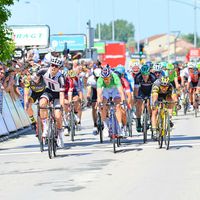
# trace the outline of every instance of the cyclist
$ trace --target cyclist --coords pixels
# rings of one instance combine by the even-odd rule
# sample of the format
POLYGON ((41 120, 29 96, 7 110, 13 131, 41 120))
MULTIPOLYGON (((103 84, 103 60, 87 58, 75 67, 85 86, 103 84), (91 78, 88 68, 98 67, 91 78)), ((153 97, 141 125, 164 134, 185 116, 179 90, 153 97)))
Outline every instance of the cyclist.
POLYGON ((109 65, 105 65, 107 66, 103 66, 101 72, 101 77, 98 78, 97 83, 97 101, 98 105, 103 103, 103 106, 101 112, 101 116, 104 126, 103 134, 106 135, 108 132, 108 123, 109 123, 107 119, 107 108, 106 103, 111 97, 116 104, 116 117, 118 121, 120 130, 119 131, 122 135, 124 134, 122 124, 122 112, 120 102, 124 102, 125 101, 125 97, 122 85, 121 84, 120 77, 119 79, 118 75, 113 72, 112 73, 109 65))
MULTIPOLYGON (((188 84, 189 78, 191 73, 192 75, 193 71, 193 68, 195 68, 195 64, 191 62, 189 62, 188 64, 187 62, 187 67, 182 70, 180 74, 181 78, 181 83, 183 90, 183 92, 189 92, 189 87, 190 89, 190 84, 188 84)), ((188 104, 189 108, 189 111, 193 110, 192 99, 192 95, 189 93, 190 99, 189 106, 188 104)))
POLYGON ((130 72, 134 79, 137 73, 139 73, 140 69, 140 65, 139 62, 135 62, 132 64, 131 64, 130 68, 131 66, 130 72))
MULTIPOLYGON (((156 137, 156 132, 157 126, 156 122, 158 111, 158 109, 157 105, 158 101, 166 100, 169 101, 173 101, 177 102, 177 97, 173 86, 170 82, 169 78, 168 73, 166 70, 164 73, 163 71, 161 78, 157 79, 154 83, 152 87, 151 96, 152 114, 152 129, 154 138, 158 137, 158 134, 156 137)), ((172 109, 174 105, 170 103, 169 108, 170 117, 171 119, 172 117, 172 109)), ((170 127, 171 126, 172 128, 174 124, 172 122, 170 118, 170 127)))
POLYGON ((75 70, 74 71, 73 69, 68 71, 67 76, 65 82, 65 108, 67 112, 70 112, 69 107, 70 104, 73 100, 74 104, 74 112, 76 115, 76 120, 78 128, 78 130, 80 130, 81 118, 82 115, 81 102, 82 93, 80 81, 77 74, 75 70))
MULTIPOLYGON (((24 83, 24 101, 25 109, 27 112, 31 121, 32 125, 32 127, 36 130, 36 123, 35 119, 33 115, 34 113, 33 114, 32 104, 39 100, 45 89, 45 84, 43 79, 41 76, 37 76, 37 72, 39 69, 39 67, 34 67, 36 68, 32 68, 28 71, 30 71, 30 75, 25 78, 24 83)), ((38 133, 36 132, 36 136, 37 136, 38 133)))
POLYGON ((160 63, 156 63, 153 65, 152 72, 153 74, 154 72, 154 76, 155 75, 157 79, 160 78, 162 70, 162 67, 160 63))
POLYGON ((93 135, 96 135, 97 133, 97 104, 96 106, 97 98, 97 81, 98 79, 101 75, 101 68, 97 68, 93 70, 93 74, 89 76, 89 77, 87 81, 87 102, 88 106, 92 105, 92 114, 94 126, 93 131, 93 135))
MULTIPOLYGON (((174 86, 177 98, 178 100, 178 95, 180 88, 180 86, 178 80, 178 76, 173 64, 172 63, 168 63, 166 67, 166 69, 168 72, 170 83, 174 86)), ((177 109, 178 108, 174 107, 173 112, 174 115, 177 115, 177 109)))
MULTIPOLYGON (((59 71, 62 66, 62 59, 58 57, 53 57, 52 55, 51 59, 50 66, 49 68, 45 68, 38 71, 37 76, 42 76, 46 85, 46 88, 44 92, 41 96, 39 103, 40 107, 46 107, 52 100, 55 108, 59 108, 62 106, 64 109, 64 100, 65 82, 63 74, 59 71)), ((64 146, 63 137, 64 136, 62 126, 62 114, 60 109, 55 109, 54 114, 55 112, 55 116, 58 133, 58 146, 62 147, 64 146)), ((43 125, 43 137, 47 137, 48 128, 47 121, 48 113, 46 109, 40 109, 40 115, 43 125)))
POLYGON ((146 65, 143 65, 140 70, 140 72, 136 75, 135 80, 135 84, 134 93, 136 101, 136 118, 137 116, 136 125, 136 130, 139 132, 143 131, 142 130, 141 122, 142 106, 142 99, 144 99, 146 97, 150 97, 152 86, 156 79, 155 75, 154 74, 150 72, 150 67, 146 65))
POLYGON ((199 93, 200 83, 200 74, 198 73, 198 69, 196 65, 190 65, 189 72, 189 76, 188 80, 187 89, 189 92, 190 98, 190 102, 193 107, 195 105, 193 104, 194 102, 196 92, 197 94, 199 93))

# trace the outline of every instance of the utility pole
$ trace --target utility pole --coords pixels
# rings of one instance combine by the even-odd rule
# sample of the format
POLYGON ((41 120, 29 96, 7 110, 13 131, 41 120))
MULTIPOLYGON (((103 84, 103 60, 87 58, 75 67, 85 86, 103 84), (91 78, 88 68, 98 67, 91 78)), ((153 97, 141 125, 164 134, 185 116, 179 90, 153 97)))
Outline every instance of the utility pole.
POLYGON ((197 45, 197 0, 194 0, 194 46, 196 49, 197 45))

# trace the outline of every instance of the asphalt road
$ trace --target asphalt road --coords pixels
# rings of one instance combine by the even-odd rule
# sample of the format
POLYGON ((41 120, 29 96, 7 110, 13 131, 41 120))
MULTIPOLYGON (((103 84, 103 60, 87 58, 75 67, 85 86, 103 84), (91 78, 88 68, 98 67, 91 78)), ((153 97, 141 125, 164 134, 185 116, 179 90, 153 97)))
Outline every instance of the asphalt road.
POLYGON ((56 158, 50 160, 46 151, 40 153, 38 142, 34 135, 30 133, 8 141, 0 143, 0 200, 28 200, 50 199, 95 200, 104 200, 111 199, 120 200, 124 199, 129 200, 137 199, 160 200, 200 200, 200 117, 195 118, 193 112, 189 113, 185 116, 180 112, 178 117, 174 118, 175 125, 171 139, 170 150, 159 149, 157 142, 150 141, 150 136, 147 144, 142 144, 142 135, 135 132, 135 123, 133 126, 134 132, 134 136, 123 141, 122 146, 115 155, 112 150, 112 145, 107 137, 102 145, 99 142, 99 136, 92 136, 92 122, 90 110, 84 112, 82 124, 82 130, 78 132, 75 138, 75 142, 71 142, 69 137, 65 137, 65 148, 58 150, 56 158))

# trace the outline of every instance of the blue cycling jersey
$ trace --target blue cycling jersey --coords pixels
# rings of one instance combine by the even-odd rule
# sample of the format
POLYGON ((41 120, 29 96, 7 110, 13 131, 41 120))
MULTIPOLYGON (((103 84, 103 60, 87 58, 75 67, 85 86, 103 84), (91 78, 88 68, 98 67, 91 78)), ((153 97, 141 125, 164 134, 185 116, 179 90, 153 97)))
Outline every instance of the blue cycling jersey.
POLYGON ((129 82, 131 91, 132 93, 134 89, 134 79, 132 75, 128 72, 125 72, 124 76, 127 81, 129 82))

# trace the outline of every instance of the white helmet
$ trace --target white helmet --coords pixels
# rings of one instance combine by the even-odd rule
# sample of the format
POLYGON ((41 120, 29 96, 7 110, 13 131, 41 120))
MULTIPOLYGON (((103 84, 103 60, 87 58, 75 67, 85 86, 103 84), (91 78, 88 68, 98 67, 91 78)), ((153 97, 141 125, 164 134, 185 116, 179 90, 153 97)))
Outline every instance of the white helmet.
POLYGON ((192 69, 196 67, 194 63, 193 62, 189 62, 187 65, 189 69, 192 69))
POLYGON ((63 63, 62 58, 58 57, 53 57, 52 55, 50 64, 56 65, 60 67, 61 67, 63 63))
POLYGON ((97 78, 101 76, 101 69, 99 68, 95 68, 97 69, 94 69, 93 73, 96 78, 97 76, 97 78))
POLYGON ((162 68, 161 64, 157 63, 153 65, 153 69, 155 72, 159 72, 163 69, 162 68))

